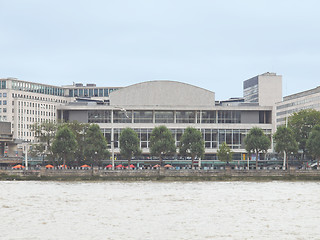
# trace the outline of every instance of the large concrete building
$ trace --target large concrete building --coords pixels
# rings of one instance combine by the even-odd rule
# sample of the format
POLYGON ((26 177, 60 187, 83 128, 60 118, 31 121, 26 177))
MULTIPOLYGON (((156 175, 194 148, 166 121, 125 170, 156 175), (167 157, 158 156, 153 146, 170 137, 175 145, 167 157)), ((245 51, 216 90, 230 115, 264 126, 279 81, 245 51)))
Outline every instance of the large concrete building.
POLYGON ((243 93, 245 102, 254 102, 259 103, 260 106, 275 106, 275 103, 282 101, 282 76, 275 73, 269 72, 262 74, 249 79, 243 82, 243 93))
POLYGON ((114 143, 114 152, 119 153, 119 138, 121 131, 128 126, 137 132, 140 139, 140 146, 145 156, 149 156, 150 135, 154 127, 161 125, 166 125, 171 131, 173 135, 177 146, 185 128, 189 126, 197 128, 202 132, 205 143, 205 151, 206 159, 216 159, 216 154, 220 144, 225 142, 234 150, 236 159, 245 159, 244 139, 249 130, 253 127, 261 127, 269 136, 274 130, 273 126, 274 120, 272 117, 273 106, 261 106, 257 103, 246 103, 242 101, 215 101, 215 93, 208 90, 180 82, 170 81, 150 81, 136 84, 122 88, 110 94, 110 102, 85 102, 83 101, 71 102, 57 106, 57 118, 66 121, 71 121, 75 120, 86 123, 98 123, 104 135, 109 143, 114 143))
POLYGON ((277 126, 281 125, 285 125, 288 118, 293 113, 297 112, 304 109, 314 109, 319 111, 320 109, 320 87, 316 87, 316 88, 290 95, 283 98, 283 101, 277 103, 276 108, 276 124, 277 126))
MULTIPOLYGON (((255 126, 260 127, 270 136, 275 130, 275 118, 274 103, 281 100, 281 76, 271 73, 266 73, 250 79, 244 82, 244 98, 234 98, 223 101, 216 101, 214 92, 184 83, 173 81, 154 81, 144 82, 125 87, 98 87, 94 84, 85 85, 78 83, 68 86, 57 86, 24 81, 13 78, 6 78, 0 79, 0 120, 11 124, 12 139, 22 142, 34 142, 35 138, 30 127, 33 123, 54 122, 58 120, 71 121, 75 120, 86 123, 98 123, 109 144, 113 142, 115 153, 119 153, 119 137, 123 128, 130 127, 136 131, 140 139, 140 145, 145 156, 149 155, 150 134, 155 126, 165 125, 172 131, 177 146, 186 127, 191 126, 197 128, 202 132, 205 143, 206 159, 216 159, 216 155, 220 145, 225 142, 234 150, 236 159, 245 159, 244 139, 249 130, 255 126)), ((4 149, 0 147, 0 156, 4 149)), ((19 151, 25 151, 20 147, 19 151)))
POLYGON ((82 84, 76 84, 69 86, 58 87, 56 86, 24 81, 13 78, 7 78, 3 79, 0 79, 0 120, 4 122, 11 122, 12 133, 14 139, 21 139, 32 142, 34 138, 31 131, 30 126, 35 123, 50 122, 56 122, 56 105, 65 104, 72 101, 77 97, 88 97, 92 99, 108 101, 109 97, 109 93, 117 89, 112 87, 106 87, 100 88, 93 84, 88 84, 85 86, 82 84))

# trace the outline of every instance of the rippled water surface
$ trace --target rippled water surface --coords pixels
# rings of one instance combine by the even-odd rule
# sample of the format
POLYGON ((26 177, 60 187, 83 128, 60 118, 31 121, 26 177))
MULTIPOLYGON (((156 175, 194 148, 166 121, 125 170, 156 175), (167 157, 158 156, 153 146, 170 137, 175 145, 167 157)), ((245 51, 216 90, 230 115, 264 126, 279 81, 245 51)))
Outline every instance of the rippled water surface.
POLYGON ((2 181, 0 185, 0 239, 130 239, 303 239, 320 239, 320 182, 264 182, 260 183, 248 182, 172 182, 168 183, 156 182, 30 182, 8 182, 2 181))

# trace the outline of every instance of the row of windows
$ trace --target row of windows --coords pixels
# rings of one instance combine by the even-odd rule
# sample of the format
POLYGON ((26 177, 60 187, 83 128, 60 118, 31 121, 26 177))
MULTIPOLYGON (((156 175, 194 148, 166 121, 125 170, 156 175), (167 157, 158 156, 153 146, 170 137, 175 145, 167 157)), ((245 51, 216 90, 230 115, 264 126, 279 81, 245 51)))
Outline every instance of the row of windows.
MULTIPOLYGON (((224 141, 233 149, 237 149, 244 148, 244 139, 250 129, 201 129, 202 134, 205 144, 205 148, 213 149, 217 149, 224 141)), ((153 129, 149 128, 150 129, 132 129, 137 133, 140 140, 140 148, 149 148, 151 134, 153 129)), ((176 146, 179 147, 181 137, 184 133, 184 129, 170 129, 174 138, 176 146)), ((120 145, 119 139, 121 134, 122 129, 114 129, 114 147, 118 148, 120 145)), ((109 144, 111 141, 111 129, 102 129, 102 132, 106 139, 109 144)), ((271 129, 264 129, 265 134, 271 136, 271 129)))
MULTIPOLYGON (((318 102, 320 100, 320 96, 318 96, 316 97, 310 98, 302 100, 289 103, 282 105, 276 107, 277 110, 290 107, 304 104, 311 102, 318 102)), ((278 113, 277 114, 278 116, 278 113)))
MULTIPOLYGON (((226 110, 216 111, 157 111, 146 110, 148 111, 113 111, 113 122, 116 123, 241 123, 241 111, 230 111, 226 110)), ((104 110, 88 111, 88 123, 111 123, 111 118, 112 110, 104 110)))
POLYGON ((99 88, 101 89, 93 88, 81 88, 79 89, 69 89, 69 97, 108 97, 110 93, 118 89, 114 88, 99 88))
MULTIPOLYGON (((24 121, 30 122, 28 121, 33 122, 37 122, 41 121, 42 122, 42 119, 43 119, 43 122, 44 121, 48 121, 48 119, 47 119, 40 118, 39 119, 39 115, 37 119, 37 115, 36 117, 28 117, 18 116, 18 121, 21 122, 26 122, 24 121)), ((54 120, 53 116, 50 117, 54 120)))
POLYGON ((51 98, 45 97, 33 96, 29 95, 21 94, 12 93, 12 97, 15 98, 22 98, 38 100, 42 101, 46 101, 62 103, 67 103, 67 101, 66 100, 51 98))
POLYGON ((21 114, 29 114, 36 115, 47 116, 51 117, 49 116, 55 116, 55 112, 48 112, 42 111, 28 110, 24 109, 23 111, 22 109, 20 110, 19 108, 18 113, 21 114))
POLYGON ((0 93, 0 97, 6 98, 7 97, 7 93, 0 93))
POLYGON ((64 96, 64 89, 62 88, 55 87, 42 85, 40 84, 29 83, 18 81, 12 81, 12 89, 15 90, 20 90, 30 92, 46 94, 51 95, 60 96, 64 96))

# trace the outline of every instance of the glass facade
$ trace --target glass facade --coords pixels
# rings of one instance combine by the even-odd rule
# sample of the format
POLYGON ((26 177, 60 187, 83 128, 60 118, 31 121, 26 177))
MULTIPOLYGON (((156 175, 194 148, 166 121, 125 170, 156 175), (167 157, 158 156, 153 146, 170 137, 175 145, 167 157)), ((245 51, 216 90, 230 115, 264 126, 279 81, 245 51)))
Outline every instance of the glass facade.
MULTIPOLYGON (((220 145, 224 142, 228 144, 231 149, 244 149, 244 140, 246 136, 250 129, 198 129, 201 131, 205 144, 205 149, 218 149, 220 145)), ((132 128, 137 133, 140 140, 140 148, 149 148, 151 134, 153 129, 151 128, 132 128)), ((175 140, 176 147, 179 147, 181 137, 184 132, 184 129, 170 129, 175 140)), ((120 147, 119 139, 122 129, 118 128, 114 128, 114 148, 120 147)), ((111 141, 111 129, 101 129, 109 144, 111 141)), ((265 134, 271 136, 271 129, 264 129, 265 134)))
POLYGON ((132 112, 130 111, 113 111, 113 122, 116 123, 132 123, 132 112))
MULTIPOLYGON (((272 111, 253 111, 251 115, 252 119, 253 119, 251 123, 247 118, 248 116, 248 111, 234 110, 204 111, 170 111, 136 110, 130 110, 126 111, 118 110, 113 110, 113 123, 160 123, 167 124, 165 123, 186 124, 234 124, 241 123, 241 115, 245 113, 245 118, 244 123, 267 124, 272 124, 272 111)), ((111 110, 101 111, 97 111, 89 110, 88 112, 89 122, 102 123, 107 123, 111 122, 111 110), (108 112, 108 115, 104 114, 100 114, 100 112, 108 112)))
POLYGON ((176 111, 176 123, 195 123, 195 111, 176 111))
POLYGON ((155 111, 155 123, 174 123, 174 112, 172 111, 155 111))
POLYGON ((116 88, 81 88, 77 87, 79 88, 70 88, 68 97, 108 97, 110 92, 117 90, 116 88))
MULTIPOLYGON (((11 88, 14 90, 19 90, 28 92, 39 93, 50 95, 60 96, 64 96, 64 89, 62 88, 51 86, 43 85, 39 84, 31 83, 20 81, 12 80, 12 83, 11 88)), ((2 81, 1 87, 3 88, 7 88, 5 81, 2 81)))
POLYGON ((106 111, 101 110, 98 110, 94 111, 88 111, 88 123, 111 123, 111 110, 104 110, 106 111))
POLYGON ((153 123, 153 111, 134 111, 134 123, 153 123))

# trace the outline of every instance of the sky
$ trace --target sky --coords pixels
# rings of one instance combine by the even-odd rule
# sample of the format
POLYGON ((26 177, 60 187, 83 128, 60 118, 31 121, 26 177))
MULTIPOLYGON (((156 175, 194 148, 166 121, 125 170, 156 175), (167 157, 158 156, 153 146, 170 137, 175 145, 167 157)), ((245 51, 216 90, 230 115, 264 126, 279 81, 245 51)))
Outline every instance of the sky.
POLYGON ((223 100, 233 97, 242 97, 243 81, 266 72, 273 72, 283 76, 283 96, 319 86, 320 52, 320 1, 316 0, 192 0, 68 0, 0 0, 0 78, 13 77, 23 80, 61 86, 76 83, 95 83, 99 86, 122 87, 145 81, 156 80, 173 80, 187 83, 207 89, 216 93, 216 100, 223 100))

